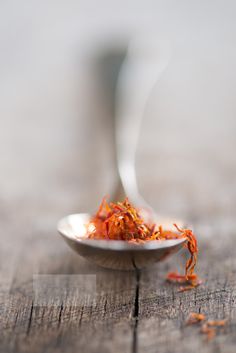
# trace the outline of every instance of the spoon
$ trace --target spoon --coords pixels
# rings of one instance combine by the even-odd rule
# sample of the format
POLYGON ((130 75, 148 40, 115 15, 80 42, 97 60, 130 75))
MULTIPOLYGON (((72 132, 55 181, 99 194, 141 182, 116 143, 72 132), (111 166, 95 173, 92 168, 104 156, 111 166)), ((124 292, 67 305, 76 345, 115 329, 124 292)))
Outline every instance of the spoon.
MULTIPOLYGON (((118 79, 115 102, 116 102, 113 125, 114 143, 114 150, 116 158, 116 165, 117 185, 111 199, 114 201, 123 200, 126 195, 133 204, 143 210, 143 216, 147 217, 147 214, 154 221, 158 219, 158 224, 162 224, 164 228, 173 229, 172 223, 176 222, 181 226, 184 222, 157 217, 153 210, 142 197, 138 190, 135 169, 135 155, 142 117, 145 109, 145 106, 153 88, 160 76, 167 66, 170 58, 170 47, 168 42, 164 41, 143 41, 139 39, 138 41, 132 41, 128 49, 128 52, 122 64, 118 79)), ((180 250, 186 240, 185 238, 170 240, 165 240, 151 241, 139 244, 135 244, 124 241, 114 240, 100 240, 88 239, 86 233, 86 227, 92 215, 85 213, 76 214, 70 215, 60 220, 57 227, 59 232, 70 247, 75 250, 78 254, 100 266, 113 269, 124 270, 139 269, 153 264, 180 250)))

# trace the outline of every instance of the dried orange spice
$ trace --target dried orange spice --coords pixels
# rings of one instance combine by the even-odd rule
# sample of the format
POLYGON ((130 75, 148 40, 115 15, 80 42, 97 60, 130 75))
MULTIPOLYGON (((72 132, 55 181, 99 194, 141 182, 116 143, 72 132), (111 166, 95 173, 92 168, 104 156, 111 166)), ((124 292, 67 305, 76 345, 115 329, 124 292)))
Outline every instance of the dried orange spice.
POLYGON ((208 326, 213 327, 222 327, 226 325, 227 321, 228 320, 225 319, 221 320, 208 320, 208 323, 207 321, 208 326))
POLYGON ((203 280, 199 279, 198 275, 194 273, 186 275, 182 275, 176 272, 169 272, 166 277, 167 281, 174 283, 181 284, 185 285, 180 287, 178 291, 181 292, 187 291, 197 287, 198 286, 203 282, 201 281, 203 280))
POLYGON ((216 335, 216 329, 212 327, 209 327, 207 323, 206 323, 202 325, 201 329, 201 333, 205 334, 207 337, 207 339, 208 341, 213 339, 216 335))
POLYGON ((216 335, 217 331, 217 328, 223 327, 226 325, 227 321, 226 319, 222 320, 207 320, 205 315, 204 314, 192 312, 193 313, 190 313, 189 317, 186 323, 188 325, 196 324, 200 323, 201 325, 200 333, 201 331, 201 333, 206 335, 208 341, 213 339, 216 335))
POLYGON ((112 203, 108 203, 104 197, 103 200, 96 214, 92 218, 90 224, 88 228, 88 237, 94 239, 110 239, 114 240, 139 241, 156 240, 159 233, 155 231, 155 225, 153 224, 150 225, 144 222, 142 218, 139 213, 139 210, 132 206, 127 197, 123 202, 112 203))
POLYGON ((187 321, 188 326, 189 325, 198 323, 203 321, 206 320, 206 316, 203 314, 192 312, 192 314, 191 312, 187 321))
POLYGON ((197 287, 201 282, 197 275, 193 272, 197 261, 198 248, 196 238, 191 229, 180 229, 177 224, 174 224, 176 231, 166 229, 164 230, 162 226, 158 226, 154 223, 149 223, 145 222, 140 213, 140 210, 134 207, 127 198, 122 202, 112 203, 108 203, 105 196, 104 197, 96 214, 92 218, 88 226, 88 237, 92 239, 115 240, 123 240, 137 244, 154 240, 164 240, 186 238, 187 240, 184 246, 188 249, 190 256, 186 263, 184 275, 172 272, 168 274, 166 279, 171 282, 179 283, 185 285, 180 287, 179 291, 186 291, 197 287))

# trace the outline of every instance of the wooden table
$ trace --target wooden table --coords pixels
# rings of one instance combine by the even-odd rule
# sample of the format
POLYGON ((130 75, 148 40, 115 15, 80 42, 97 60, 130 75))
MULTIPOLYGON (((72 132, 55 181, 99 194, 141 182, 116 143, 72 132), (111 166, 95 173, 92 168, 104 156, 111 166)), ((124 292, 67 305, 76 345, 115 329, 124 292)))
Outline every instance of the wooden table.
MULTIPOLYGON (((100 268, 88 263, 70 250, 58 235, 56 229, 57 222, 63 215, 84 211, 95 210, 103 195, 111 191, 113 184, 113 169, 103 110, 98 94, 84 100, 79 93, 76 66, 60 62, 36 61, 38 53, 35 48, 28 60, 4 81, 4 99, 1 105, 1 116, 4 128, 0 130, 1 170, 0 217, 1 223, 0 254, 0 330, 1 352, 43 353, 50 352, 131 352, 186 353, 195 352, 234 353, 236 345, 236 246, 235 213, 236 209, 235 110, 232 102, 223 97, 227 111, 225 117, 215 105, 221 98, 214 100, 207 86, 203 86, 210 96, 209 110, 196 113, 197 105, 186 98, 189 90, 189 81, 182 77, 176 78, 185 83, 180 94, 176 80, 173 85, 167 80, 167 85, 157 88, 141 134, 137 159, 137 169, 140 188, 142 193, 154 208, 166 214, 186 219, 194 228, 199 240, 199 261, 197 270, 204 283, 192 291, 179 293, 177 287, 165 281, 165 274, 179 265, 181 256, 177 255, 153 268, 145 269, 139 273, 113 271, 100 268), (41 307, 35 299, 34 283, 36 275, 72 275, 95 276, 96 290, 90 299, 75 295, 57 305, 52 301, 41 307), (211 342, 206 342, 198 327, 184 325, 190 312, 200 312, 212 319, 227 319, 228 323, 211 342), (36 71, 33 63, 39 63, 36 71), (97 103, 92 105, 96 97, 97 103)), ((195 82, 206 78, 197 71, 190 78, 195 82)), ((204 102, 204 94, 200 85, 196 88, 200 101, 204 102)))

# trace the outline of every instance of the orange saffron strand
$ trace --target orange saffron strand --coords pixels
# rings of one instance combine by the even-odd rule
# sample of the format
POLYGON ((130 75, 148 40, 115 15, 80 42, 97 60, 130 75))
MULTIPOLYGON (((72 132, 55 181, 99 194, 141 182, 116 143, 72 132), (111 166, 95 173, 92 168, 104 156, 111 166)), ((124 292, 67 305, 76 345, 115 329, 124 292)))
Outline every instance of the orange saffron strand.
POLYGON ((227 322, 227 320, 226 319, 222 320, 206 320, 206 316, 203 314, 193 312, 191 313, 190 313, 189 317, 186 323, 188 325, 201 324, 201 329, 200 331, 201 333, 206 335, 208 341, 213 339, 216 335, 217 331, 217 328, 220 328, 225 326, 227 322))
POLYGON ((206 316, 203 314, 193 312, 191 313, 190 313, 187 323, 189 325, 198 323, 206 320, 206 316))
POLYGON ((208 321, 207 324, 208 326, 213 327, 222 327, 226 325, 227 321, 226 319, 222 320, 216 320, 208 321))
POLYGON ((210 340, 214 338, 216 334, 217 330, 215 329, 220 328, 221 328, 225 326, 227 324, 227 320, 225 319, 223 320, 209 320, 202 325, 201 329, 201 333, 206 334, 207 336, 207 340, 210 340))
POLYGON ((127 197, 123 202, 113 203, 108 204, 105 197, 104 198, 95 216, 91 218, 90 224, 93 224, 94 226, 91 231, 89 231, 90 227, 88 225, 88 237, 94 239, 101 239, 124 240, 130 241, 151 240, 157 240, 157 233, 155 233, 153 225, 146 224, 139 214, 138 210, 132 206, 127 197))
POLYGON ((167 280, 176 283, 185 284, 185 286, 180 287, 179 291, 186 291, 198 286, 201 282, 197 275, 194 272, 197 261, 198 248, 196 238, 191 229, 180 229, 177 224, 173 224, 177 231, 165 230, 161 226, 157 227, 157 225, 146 223, 141 216, 138 209, 131 204, 127 198, 122 202, 112 203, 108 203, 105 196, 104 197, 96 214, 92 218, 87 228, 88 237, 92 239, 123 240, 136 244, 143 243, 147 241, 158 240, 164 240, 184 238, 188 241, 183 245, 188 249, 190 256, 185 265, 185 275, 181 275, 177 273, 172 272, 167 275, 167 280))
POLYGON ((194 289, 195 288, 201 284, 202 282, 196 274, 194 273, 186 277, 186 275, 180 275, 179 273, 175 272, 169 272, 166 277, 167 281, 174 283, 180 284, 184 284, 186 286, 181 286, 178 291, 178 292, 182 292, 194 289))
POLYGON ((206 324, 208 323, 206 323, 202 325, 201 329, 201 333, 206 334, 207 336, 207 340, 209 341, 213 339, 216 335, 216 329, 212 327, 210 327, 206 324))

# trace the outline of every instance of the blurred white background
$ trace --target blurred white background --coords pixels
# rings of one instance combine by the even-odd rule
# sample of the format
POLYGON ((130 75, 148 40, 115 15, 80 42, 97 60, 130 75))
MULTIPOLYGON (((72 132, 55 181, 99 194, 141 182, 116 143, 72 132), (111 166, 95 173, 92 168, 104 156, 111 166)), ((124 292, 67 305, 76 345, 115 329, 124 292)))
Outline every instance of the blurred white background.
POLYGON ((96 206, 110 185, 111 169, 107 138, 101 135, 104 129, 99 128, 101 111, 95 107, 96 96, 86 58, 101 47, 122 43, 135 36, 151 34, 157 38, 167 40, 171 43, 172 55, 168 66, 157 83, 148 103, 143 122, 137 157, 137 171, 141 192, 155 208, 168 213, 186 217, 190 214, 209 219, 211 215, 233 219, 236 205, 236 144, 235 140, 236 124, 236 66, 236 1, 180 1, 107 1, 56 1, 10 0, 0 2, 0 94, 1 100, 0 109, 1 125, 0 134, 1 168, 0 178, 1 190, 1 202, 5 203, 17 211, 24 202, 31 202, 32 209, 50 210, 50 221, 55 222, 59 213, 64 214, 96 206), (91 175, 91 165, 96 166, 96 174, 91 175), (58 208, 53 219, 53 209, 58 208))

